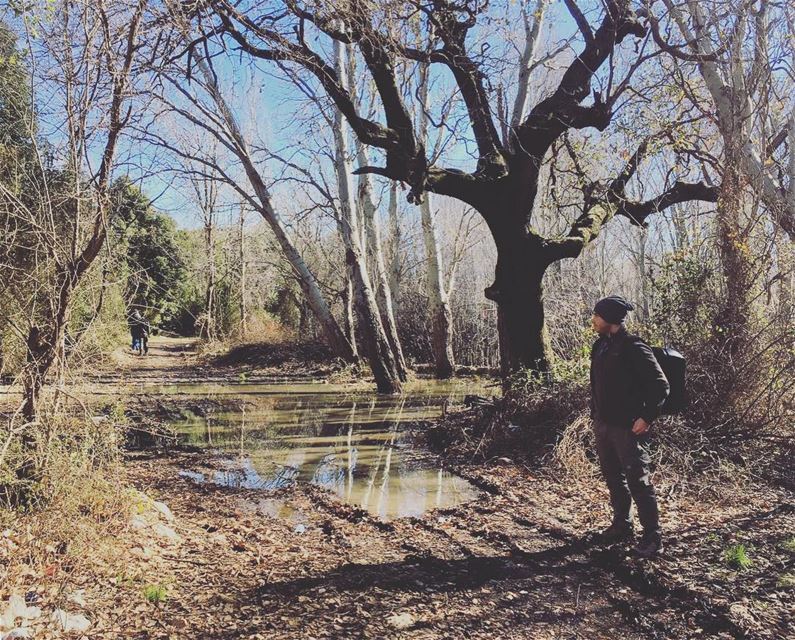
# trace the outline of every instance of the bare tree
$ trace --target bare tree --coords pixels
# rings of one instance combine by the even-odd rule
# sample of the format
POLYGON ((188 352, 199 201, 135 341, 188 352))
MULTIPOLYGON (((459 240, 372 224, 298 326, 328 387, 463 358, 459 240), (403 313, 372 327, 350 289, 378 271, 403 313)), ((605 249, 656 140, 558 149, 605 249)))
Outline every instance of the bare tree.
POLYGON ((244 340, 248 332, 247 281, 247 248, 245 238, 246 206, 241 203, 239 208, 238 225, 238 279, 239 311, 240 316, 239 325, 239 335, 244 340))
POLYGON ((205 287, 203 321, 200 327, 200 335, 210 341, 217 339, 216 324, 216 293, 217 277, 216 254, 216 235, 218 218, 220 178, 210 170, 202 170, 203 166, 220 166, 217 148, 210 140, 208 145, 200 140, 195 147, 205 150, 207 160, 198 166, 196 162, 186 161, 185 175, 191 194, 191 203, 196 206, 201 220, 204 240, 206 285, 205 287))
MULTIPOLYGON (((163 83, 163 89, 155 92, 156 98, 173 114, 183 122, 207 132, 238 160, 253 192, 247 191, 227 169, 205 162, 205 168, 224 178, 225 182, 234 188, 244 200, 260 213, 271 229, 322 331, 327 343, 337 356, 351 362, 356 360, 351 345, 333 315, 315 276, 309 268, 289 235, 287 227, 274 207, 271 194, 256 162, 249 143, 219 85, 212 59, 201 50, 195 50, 192 59, 199 71, 199 78, 192 77, 190 71, 180 64, 180 57, 173 58, 168 68, 159 69, 159 76, 163 83)), ((181 7, 169 2, 168 9, 170 18, 176 25, 180 40, 187 44, 193 42, 194 35, 181 7)), ((164 136, 150 130, 142 131, 151 141, 170 150, 178 156, 203 162, 201 154, 177 148, 164 136)))
MULTIPOLYGON (((346 253, 346 263, 352 272, 354 306, 357 312, 358 326, 365 343, 365 353, 376 380, 379 391, 393 393, 401 390, 401 378, 405 379, 406 375, 396 355, 399 351, 399 343, 390 343, 381 319, 367 266, 363 238, 366 215, 374 215, 374 211, 365 211, 364 207, 373 207, 366 190, 359 202, 365 206, 360 208, 354 196, 352 182, 351 154, 349 149, 347 126, 342 113, 336 109, 334 122, 335 160, 340 206, 341 231, 346 253)), ((341 85, 350 91, 347 74, 348 64, 345 45, 339 41, 335 41, 335 66, 341 85)), ((398 339, 395 332, 393 340, 398 339)))
MULTIPOLYGON (((393 354, 400 379, 405 382, 407 375, 407 366, 398 334, 395 312, 382 239, 381 227, 374 195, 374 186, 370 174, 359 174, 356 203, 359 209, 362 227, 362 242, 368 256, 373 277, 374 287, 378 293, 378 305, 385 332, 393 354)), ((367 89, 358 89, 356 85, 356 61, 351 48, 346 46, 346 71, 350 90, 359 110, 363 110, 363 101, 372 97, 367 89)), ((369 164, 367 146, 357 139, 354 145, 356 153, 356 160, 360 166, 369 164)), ((345 118, 337 109, 336 113, 339 118, 345 118)))
MULTIPOLYGON (((454 357, 452 343, 452 334, 453 324, 448 293, 444 279, 444 272, 436 222, 430 194, 426 194, 424 200, 420 205, 423 235, 427 265, 426 270, 432 329, 431 341, 436 377, 445 379, 454 375, 454 357)), ((428 64, 421 66, 419 77, 419 137, 422 145, 427 145, 429 120, 428 99, 429 89, 428 64)), ((438 156, 441 136, 437 140, 436 148, 432 156, 438 156)))
MULTIPOLYGON (((40 274, 48 279, 45 313, 30 312, 40 316, 40 323, 32 325, 27 335, 27 360, 24 370, 24 415, 30 422, 36 419, 43 385, 54 364, 63 365, 65 329, 68 324, 75 290, 101 251, 107 236, 111 180, 116 165, 120 136, 143 104, 134 100, 142 54, 155 55, 148 43, 144 22, 147 0, 108 3, 103 0, 92 0, 79 4, 56 2, 50 15, 33 11, 22 15, 22 23, 27 32, 38 31, 41 37, 28 39, 30 59, 37 61, 33 83, 39 90, 33 101, 46 99, 50 116, 61 116, 60 126, 66 143, 64 169, 56 171, 42 149, 36 146, 40 197, 19 210, 21 215, 27 215, 36 235, 41 257, 47 262, 40 274)), ((32 433, 25 441, 32 443, 32 433)))
MULTIPOLYGON (((757 227, 746 196, 749 188, 762 199, 779 241, 783 232, 795 241, 795 165, 792 161, 791 131, 795 129, 795 104, 791 103, 794 76, 775 70, 792 57, 793 49, 785 24, 787 10, 764 2, 740 2, 704 7, 703 3, 664 0, 665 14, 658 18, 649 3, 645 9, 655 42, 682 68, 682 83, 696 104, 713 118, 722 143, 718 167, 723 182, 718 203, 717 226, 726 292, 724 305, 717 322, 723 329, 724 340, 731 337, 735 350, 749 334, 751 315, 747 311, 756 295, 755 289, 760 280, 760 267, 750 251, 753 230, 757 227), (692 89, 692 67, 703 81, 704 93, 692 89), (782 152, 789 138, 790 155, 782 152), (682 37, 685 44, 676 43, 682 37)), ((787 254, 790 249, 778 241, 783 303, 787 306, 787 254)))
POLYGON ((399 205, 398 201, 397 182, 392 182, 389 193, 388 206, 388 215, 389 233, 391 248, 388 263, 388 277, 389 287, 392 297, 394 313, 398 314, 398 305, 400 285, 401 257, 400 253, 401 237, 401 233, 398 214, 399 205))
POLYGON ((629 98, 630 76, 647 57, 642 48, 632 58, 626 77, 614 84, 614 65, 610 64, 607 93, 595 92, 591 105, 582 104, 590 94, 593 77, 606 62, 614 62, 617 46, 630 36, 643 41, 647 33, 628 0, 606 1, 600 23, 594 30, 575 2, 565 2, 581 33, 582 47, 551 94, 532 107, 519 125, 507 131, 508 139, 501 139, 492 112, 493 99, 479 57, 468 50, 467 37, 488 9, 488 3, 451 1, 377 3, 354 0, 330 9, 324 2, 282 3, 278 10, 261 11, 255 4, 215 1, 208 19, 221 21, 216 27, 242 51, 255 58, 296 64, 313 74, 345 116, 360 141, 382 151, 384 165, 359 167, 356 173, 373 173, 409 184, 408 200, 419 205, 428 191, 458 198, 476 209, 487 223, 499 253, 494 282, 485 295, 499 304, 502 365, 505 372, 522 366, 545 371, 550 361, 544 328, 543 277, 549 265, 561 259, 577 257, 613 216, 624 215, 640 224, 651 214, 678 202, 699 199, 715 201, 718 191, 708 184, 677 181, 664 186, 660 194, 642 202, 627 198, 626 187, 650 149, 642 143, 620 175, 600 189, 590 189, 583 212, 561 236, 546 237, 533 228, 533 213, 543 159, 555 143, 570 129, 608 128, 618 97, 629 98), (410 116, 395 70, 397 58, 443 66, 451 73, 466 108, 467 118, 477 146, 477 167, 472 173, 431 164, 410 116), (332 64, 327 62, 322 52, 311 48, 307 30, 314 34, 356 46, 379 93, 383 122, 364 117, 332 64), (433 32, 440 45, 422 50, 408 43, 417 39, 401 37, 401 19, 410 13, 423 16, 422 27, 433 32))
POLYGON ((791 65, 794 50, 791 37, 792 11, 783 5, 765 2, 700 3, 692 0, 681 2, 663 0, 665 15, 659 16, 648 1, 643 13, 648 17, 653 37, 658 46, 683 64, 695 65, 714 104, 713 114, 724 142, 727 157, 747 179, 760 195, 776 223, 784 229, 791 240, 795 240, 795 169, 792 135, 795 130, 795 103, 791 102, 794 80, 791 65), (672 30, 676 30, 685 43, 673 42, 672 30), (784 143, 789 139, 790 154, 781 153, 784 143), (775 67, 786 68, 789 59, 789 73, 778 72, 775 67))

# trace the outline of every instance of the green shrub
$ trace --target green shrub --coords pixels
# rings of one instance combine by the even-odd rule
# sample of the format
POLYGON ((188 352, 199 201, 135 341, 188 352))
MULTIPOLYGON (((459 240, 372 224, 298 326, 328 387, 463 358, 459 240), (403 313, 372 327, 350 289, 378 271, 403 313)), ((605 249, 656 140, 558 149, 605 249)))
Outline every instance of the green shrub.
POLYGON ((149 602, 153 604, 158 604, 164 602, 167 598, 167 589, 166 585, 159 583, 155 584, 148 584, 144 586, 143 591, 144 598, 149 602))
POLYGON ((745 570, 751 567, 752 561, 748 555, 744 544, 737 544, 729 547, 724 554, 724 561, 731 567, 738 570, 745 570))

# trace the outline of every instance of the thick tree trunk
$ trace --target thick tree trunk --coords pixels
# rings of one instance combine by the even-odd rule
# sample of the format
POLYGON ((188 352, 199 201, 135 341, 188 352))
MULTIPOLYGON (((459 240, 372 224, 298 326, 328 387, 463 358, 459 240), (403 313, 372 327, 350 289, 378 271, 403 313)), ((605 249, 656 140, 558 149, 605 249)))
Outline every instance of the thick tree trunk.
POLYGON ((506 182, 488 197, 489 207, 480 212, 489 225, 498 253, 494 283, 484 291, 487 298, 497 302, 501 371, 504 376, 521 369, 528 369, 541 373, 549 371, 551 350, 545 325, 543 293, 543 280, 545 272, 552 260, 542 238, 529 229, 530 214, 535 198, 536 173, 532 173, 527 180, 506 182))
POLYGON ((505 292, 504 297, 498 303, 498 319, 501 373, 504 377, 523 368, 542 373, 548 372, 550 363, 550 348, 545 325, 545 317, 543 303, 543 271, 535 271, 525 272, 525 282, 505 292))
POLYGON ((454 359, 452 345, 452 316, 447 293, 444 286, 441 264, 441 254, 436 227, 431 204, 431 195, 427 193, 425 201, 421 204, 421 214, 427 266, 427 283, 432 325, 431 343, 436 377, 444 379, 454 376, 454 359))

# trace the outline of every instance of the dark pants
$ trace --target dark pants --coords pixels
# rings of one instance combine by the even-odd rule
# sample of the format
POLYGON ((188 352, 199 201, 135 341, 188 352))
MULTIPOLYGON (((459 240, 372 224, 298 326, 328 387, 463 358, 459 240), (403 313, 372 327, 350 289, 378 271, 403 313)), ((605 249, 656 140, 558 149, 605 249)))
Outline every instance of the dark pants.
POLYGON ((640 522, 646 535, 660 535, 659 515, 655 491, 651 483, 649 466, 650 460, 648 453, 641 445, 637 436, 627 426, 613 426, 594 420, 594 431, 601 471, 609 489, 614 524, 632 524, 630 512, 631 500, 635 502, 640 522))

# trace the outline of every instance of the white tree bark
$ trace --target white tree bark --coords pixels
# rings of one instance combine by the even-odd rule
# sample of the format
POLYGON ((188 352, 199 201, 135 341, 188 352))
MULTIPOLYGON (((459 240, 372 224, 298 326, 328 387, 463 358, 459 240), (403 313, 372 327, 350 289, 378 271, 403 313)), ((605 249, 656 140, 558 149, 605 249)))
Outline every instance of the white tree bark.
MULTIPOLYGON (((454 373, 454 357, 452 345, 452 317, 448 294, 445 289, 440 245, 432 204, 431 194, 427 193, 420 207, 427 268, 426 274, 432 326, 431 344, 434 360, 435 375, 439 378, 450 378, 454 373)), ((427 64, 420 69, 420 85, 419 89, 420 115, 419 137, 422 144, 426 144, 428 135, 428 124, 427 109, 429 86, 427 64)))
MULTIPOLYGON (((539 42, 539 37, 549 0, 536 0, 532 14, 528 10, 528 6, 523 3, 522 8, 523 23, 525 32, 525 45, 520 64, 517 94, 515 99, 510 122, 510 132, 520 125, 527 107, 529 88, 529 78, 539 42)), ((512 138, 510 143, 512 147, 512 138)))
POLYGON ((398 204, 397 181, 391 181, 390 188, 388 206, 388 216, 391 244, 391 251, 389 263, 388 277, 394 312, 397 317, 399 306, 399 293, 401 270, 401 260, 400 255, 401 233, 398 216, 398 204))
MULTIPOLYGON (((380 224, 377 215, 376 205, 373 200, 373 188, 370 174, 360 174, 358 178, 358 190, 355 204, 358 210, 357 218, 360 224, 360 242, 365 260, 369 259, 369 268, 373 269, 374 281, 379 295, 378 304, 380 308, 380 314, 389 343, 393 353, 400 378, 404 382, 407 378, 407 368, 398 333, 392 300, 392 295, 382 246, 380 224)), ((351 48, 346 48, 346 69, 350 83, 349 90, 357 105, 357 109, 361 109, 361 99, 353 81, 355 70, 355 61, 351 48)), ((355 142, 357 162, 359 166, 369 166, 369 161, 366 146, 357 140, 355 142)), ((347 169, 352 171, 350 164, 347 169)))
POLYGON ((345 286, 343 294, 344 331, 351 345, 354 354, 358 359, 359 357, 355 328, 354 309, 353 303, 354 297, 352 269, 346 265, 345 286))
MULTIPOLYGON (((350 362, 356 361, 349 341, 345 337, 323 296, 316 278, 308 267, 290 238, 283 222, 273 207, 270 193, 252 158, 247 140, 243 135, 236 118, 220 91, 214 74, 201 52, 200 48, 194 48, 194 61, 204 81, 207 90, 216 107, 229 135, 231 148, 241 163, 251 186, 255 194, 259 212, 268 224, 281 248, 284 256, 291 266, 309 306, 321 327, 326 341, 336 355, 350 362)), ((192 40, 189 26, 180 7, 171 7, 186 43, 192 40)))
MULTIPOLYGON (((358 327, 363 340, 367 358, 380 392, 395 393, 401 391, 401 376, 398 365, 381 319, 366 264, 366 254, 361 244, 362 228, 353 194, 351 178, 353 171, 348 142, 347 123, 339 109, 335 109, 334 128, 335 150, 335 165, 339 192, 341 231, 346 253, 346 264, 352 269, 354 306, 357 312, 358 327)), ((348 87, 347 71, 346 45, 336 40, 334 44, 336 70, 341 86, 348 87)))
MULTIPOLYGON (((380 295, 381 316, 389 343, 394 355, 401 380, 405 381, 407 377, 407 367, 398 334, 391 293, 382 246, 380 224, 377 215, 376 207, 372 197, 372 187, 369 174, 361 174, 358 180, 358 197, 357 202, 364 226, 366 245, 371 256, 380 295)), ((357 144, 357 161, 360 167, 369 165, 366 151, 363 145, 357 144)))

